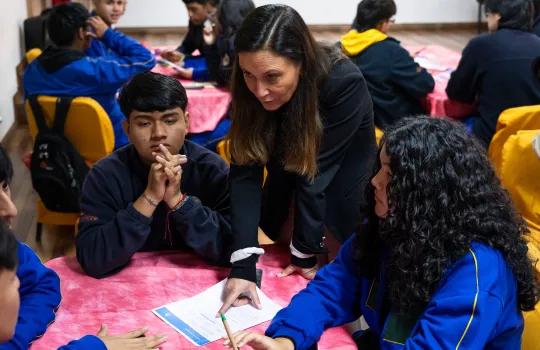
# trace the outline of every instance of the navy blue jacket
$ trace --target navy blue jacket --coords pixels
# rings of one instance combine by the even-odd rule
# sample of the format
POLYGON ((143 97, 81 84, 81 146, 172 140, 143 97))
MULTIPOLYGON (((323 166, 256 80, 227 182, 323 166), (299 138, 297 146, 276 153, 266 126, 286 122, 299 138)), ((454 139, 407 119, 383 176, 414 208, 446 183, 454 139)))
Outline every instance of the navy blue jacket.
POLYGON ((57 274, 52 270, 44 266, 31 248, 20 242, 18 248, 18 257, 17 276, 20 281, 20 308, 16 327, 14 337, 9 341, 0 345, 0 350, 26 350, 35 339, 43 335, 50 323, 54 321, 55 317, 55 313, 61 301, 60 282, 57 274))
POLYGON ((376 126, 383 129, 404 117, 425 114, 425 110, 421 101, 434 89, 434 79, 427 71, 419 66, 405 49, 400 45, 399 41, 389 37, 368 47, 362 53, 350 58, 360 69, 365 78, 373 101, 374 119, 376 126))
POLYGON ((321 269, 307 287, 296 295, 288 306, 277 313, 265 334, 271 337, 286 337, 294 342, 296 350, 307 349, 318 341, 324 330, 351 322, 363 315, 371 330, 376 336, 381 350, 414 350, 437 349, 445 350, 456 349, 519 350, 521 346, 521 337, 523 330, 523 318, 518 306, 516 278, 500 252, 484 244, 473 242, 467 254, 456 261, 446 272, 420 317, 405 316, 390 312, 386 302, 384 271, 374 280, 358 274, 356 263, 353 257, 354 237, 343 245, 337 258, 330 264, 321 269))
POLYGON ((474 103, 477 99, 479 116, 473 124, 473 133, 487 146, 490 142, 495 132, 497 121, 500 113, 509 108, 530 105, 540 104, 540 83, 533 73, 533 61, 540 56, 540 38, 532 33, 518 30, 502 28, 493 33, 484 34, 472 39, 463 51, 461 60, 456 70, 452 74, 446 90, 449 98, 467 103, 474 103))
POLYGON ((534 22, 533 27, 533 33, 534 33, 538 36, 540 36, 540 17, 537 17, 534 22))
POLYGON ((138 42, 120 33, 109 28, 101 39, 102 43, 115 52, 117 56, 88 57, 83 52, 49 47, 34 61, 27 68, 24 75, 25 95, 80 96, 92 97, 103 107, 108 114, 113 126, 115 137, 115 149, 129 142, 123 130, 121 122, 124 118, 116 99, 117 92, 121 86, 136 74, 149 70, 155 66, 155 60, 152 54, 138 42))
POLYGON ((149 167, 144 165, 132 145, 125 146, 93 166, 86 178, 83 187, 81 203, 81 216, 76 244, 78 261, 87 274, 99 278, 116 272, 127 264, 135 252, 191 248, 199 255, 210 262, 221 264, 229 260, 231 235, 229 207, 228 166, 219 156, 196 144, 186 141, 180 153, 187 155, 188 163, 183 166, 181 190, 190 197, 182 207, 175 211, 170 211, 166 203, 161 202, 150 219, 133 208, 133 203, 144 191, 147 185, 149 167), (167 222, 172 236, 171 240, 166 238, 167 222))

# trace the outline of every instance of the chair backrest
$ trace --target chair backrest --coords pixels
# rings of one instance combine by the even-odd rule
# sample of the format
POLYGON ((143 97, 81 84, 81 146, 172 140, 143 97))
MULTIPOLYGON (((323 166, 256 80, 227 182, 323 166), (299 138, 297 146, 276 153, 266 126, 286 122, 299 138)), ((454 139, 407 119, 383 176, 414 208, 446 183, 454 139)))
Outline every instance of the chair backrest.
MULTIPOLYGON (((533 260, 540 259, 540 155, 533 149, 533 141, 539 137, 540 133, 540 129, 535 130, 527 130, 519 131, 508 138, 501 151, 501 159, 500 166, 496 170, 502 184, 508 191, 516 208, 528 225, 530 233, 527 238, 529 243, 529 252, 533 260)), ((540 263, 536 263, 536 271, 540 278, 540 263)))
POLYGON ((223 160, 225 160, 229 165, 231 162, 231 157, 229 147, 229 141, 226 139, 222 139, 217 143, 216 148, 217 153, 221 156, 223 160))
POLYGON ((377 127, 375 127, 375 134, 377 145, 379 145, 381 140, 384 135, 384 134, 383 130, 377 127))
POLYGON ((497 123, 496 132, 490 143, 488 150, 488 155, 492 163, 496 169, 500 168, 502 160, 502 149, 510 136, 515 135, 518 131, 525 130, 533 130, 540 129, 540 105, 534 105, 507 109, 502 112, 498 119, 497 123))
MULTIPOLYGON (((73 99, 72 103, 69 110, 64 130, 64 134, 77 150, 86 162, 91 165, 112 152, 114 148, 114 134, 111 122, 106 112, 99 103, 91 98, 85 97, 78 97, 73 99)), ((38 96, 38 102, 42 108, 44 117, 50 128, 55 113, 57 97, 49 96, 38 96)), ((32 110, 28 101, 26 101, 25 108, 28 120, 29 128, 32 138, 35 139, 37 132, 37 128, 34 116, 32 110)))
POLYGON ((42 54, 42 50, 38 48, 33 48, 25 53, 25 58, 28 64, 29 64, 42 54))

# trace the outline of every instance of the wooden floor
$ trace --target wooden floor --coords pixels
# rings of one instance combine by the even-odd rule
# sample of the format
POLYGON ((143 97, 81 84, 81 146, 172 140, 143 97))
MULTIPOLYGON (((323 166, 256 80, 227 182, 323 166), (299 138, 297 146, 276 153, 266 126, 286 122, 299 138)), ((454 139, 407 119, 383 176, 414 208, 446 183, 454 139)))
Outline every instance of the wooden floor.
MULTIPOLYGON (((41 259, 45 261, 58 256, 71 255, 75 253, 74 247, 73 228, 69 227, 44 227, 42 243, 38 244, 35 240, 36 220, 35 209, 36 195, 33 191, 29 172, 21 160, 22 156, 29 153, 32 148, 32 141, 26 126, 15 126, 3 142, 13 162, 15 175, 11 186, 13 199, 19 211, 18 217, 13 221, 13 229, 21 241, 25 242, 36 250, 41 259)), ((475 34, 473 30, 405 30, 397 31, 391 34, 405 45, 420 45, 435 44, 444 46, 455 51, 461 51, 466 44, 475 34)), ((155 46, 173 46, 178 45, 182 36, 173 34, 164 34, 162 35, 141 35, 137 37, 155 46)), ((342 33, 333 31, 323 31, 315 33, 316 39, 334 42, 338 40, 342 33)))

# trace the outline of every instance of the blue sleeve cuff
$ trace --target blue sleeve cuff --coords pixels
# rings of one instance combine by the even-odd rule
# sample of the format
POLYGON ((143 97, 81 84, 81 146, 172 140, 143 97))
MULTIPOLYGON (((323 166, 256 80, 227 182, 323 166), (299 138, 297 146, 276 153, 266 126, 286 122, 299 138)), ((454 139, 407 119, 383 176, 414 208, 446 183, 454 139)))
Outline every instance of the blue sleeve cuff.
POLYGON ((57 350, 108 350, 103 342, 103 341, 96 336, 92 335, 88 335, 78 340, 73 341, 64 346, 61 347, 57 350))

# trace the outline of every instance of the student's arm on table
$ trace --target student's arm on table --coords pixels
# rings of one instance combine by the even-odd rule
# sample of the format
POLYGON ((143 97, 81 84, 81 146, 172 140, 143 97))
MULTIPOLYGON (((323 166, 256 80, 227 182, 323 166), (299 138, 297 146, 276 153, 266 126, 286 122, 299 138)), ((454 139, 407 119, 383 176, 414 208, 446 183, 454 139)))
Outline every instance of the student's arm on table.
POLYGON ((170 216, 173 232, 181 235, 186 244, 202 257, 213 263, 222 264, 228 264, 230 259, 232 238, 230 219, 230 204, 228 174, 228 167, 220 158, 218 162, 207 162, 213 164, 199 174, 204 177, 205 189, 211 196, 204 204, 201 199, 186 193, 187 197, 180 207, 171 211, 170 216))
MULTIPOLYGON (((121 179, 111 178, 110 174, 105 174, 97 163, 89 172, 84 183, 81 200, 81 217, 79 223, 79 233, 76 239, 77 258, 84 271, 89 275, 96 278, 101 278, 106 276, 126 265, 134 254, 142 247, 151 231, 150 225, 152 218, 145 215, 136 209, 132 202, 126 206, 118 192, 123 186, 121 179)), ((149 208, 153 212, 153 208, 149 208)))
POLYGON ((55 320, 55 313, 61 301, 60 282, 56 273, 52 270, 44 266, 31 248, 24 244, 19 243, 18 253, 19 263, 17 270, 17 275, 20 281, 20 307, 19 314, 14 336, 9 342, 0 345, 0 350, 11 350, 28 349, 30 343, 44 334, 47 328, 55 320))
POLYGON ((106 326, 102 326, 97 335, 98 336, 88 335, 78 340, 73 341, 64 346, 61 347, 57 350, 123 350, 127 349, 136 350, 147 350, 156 349, 161 344, 168 340, 165 334, 150 336, 146 335, 148 329, 144 328, 114 336, 108 335, 108 330, 106 326))
POLYGON ((457 69, 452 73, 446 89, 446 93, 450 99, 470 104, 474 103, 478 92, 478 88, 480 72, 479 64, 481 60, 480 53, 481 50, 476 47, 480 46, 474 38, 464 49, 457 69))
POLYGON ((409 52, 399 45, 394 51, 392 56, 393 58, 391 75, 392 73, 392 81, 398 86, 402 88, 404 92, 418 99, 422 99, 429 93, 433 91, 435 85, 435 81, 429 72, 425 69, 419 66, 410 55, 409 52))
POLYGON ((330 264, 321 269, 307 287, 296 295, 288 306, 277 313, 266 332, 266 336, 257 335, 247 332, 240 332, 235 334, 235 339, 238 346, 249 345, 256 349, 278 350, 293 349, 307 349, 318 341, 324 331, 329 328, 345 324, 354 320, 360 316, 360 301, 361 297, 360 286, 361 277, 354 271, 354 264, 352 250, 354 246, 354 238, 350 238, 342 247, 336 259, 330 264))

